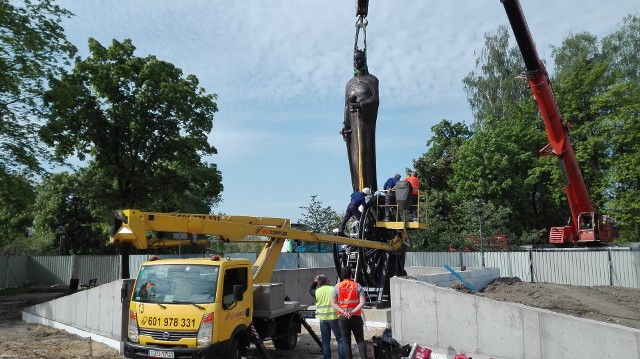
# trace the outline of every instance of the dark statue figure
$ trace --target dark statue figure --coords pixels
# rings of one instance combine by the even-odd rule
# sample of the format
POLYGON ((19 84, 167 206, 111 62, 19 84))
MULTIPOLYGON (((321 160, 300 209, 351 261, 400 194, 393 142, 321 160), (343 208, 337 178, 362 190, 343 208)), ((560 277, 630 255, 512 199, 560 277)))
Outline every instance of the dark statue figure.
POLYGON ((377 184, 375 144, 375 131, 377 115, 379 104, 379 80, 367 70, 366 51, 356 50, 354 54, 354 77, 349 80, 346 85, 344 120, 344 126, 341 133, 346 143, 348 154, 353 191, 359 191, 368 186, 374 192, 377 188, 377 184))

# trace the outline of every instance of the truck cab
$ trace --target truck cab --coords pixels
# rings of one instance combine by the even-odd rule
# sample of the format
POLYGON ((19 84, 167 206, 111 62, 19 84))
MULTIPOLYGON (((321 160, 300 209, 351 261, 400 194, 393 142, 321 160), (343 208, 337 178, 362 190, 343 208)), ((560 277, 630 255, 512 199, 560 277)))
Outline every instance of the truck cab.
POLYGON ((226 357, 237 358, 241 350, 249 345, 248 329, 252 321, 253 300, 251 264, 248 259, 231 259, 214 256, 210 258, 152 260, 143 263, 138 272, 131 297, 127 338, 124 352, 127 358, 203 358, 226 357))

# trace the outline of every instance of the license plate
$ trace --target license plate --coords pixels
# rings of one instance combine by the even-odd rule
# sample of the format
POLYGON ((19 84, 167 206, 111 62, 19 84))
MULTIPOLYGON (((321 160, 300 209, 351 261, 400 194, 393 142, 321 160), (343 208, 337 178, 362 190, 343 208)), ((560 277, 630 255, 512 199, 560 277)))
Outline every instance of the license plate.
POLYGON ((153 350, 149 350, 148 358, 174 358, 174 352, 172 351, 165 351, 153 350))

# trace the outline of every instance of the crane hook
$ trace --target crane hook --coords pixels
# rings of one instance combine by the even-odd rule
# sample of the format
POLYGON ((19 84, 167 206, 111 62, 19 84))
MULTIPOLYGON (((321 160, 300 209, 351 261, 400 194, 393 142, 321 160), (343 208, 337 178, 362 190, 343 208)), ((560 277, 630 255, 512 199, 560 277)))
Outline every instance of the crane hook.
POLYGON ((366 17, 368 14, 368 6, 369 0, 356 0, 356 16, 362 16, 366 17))

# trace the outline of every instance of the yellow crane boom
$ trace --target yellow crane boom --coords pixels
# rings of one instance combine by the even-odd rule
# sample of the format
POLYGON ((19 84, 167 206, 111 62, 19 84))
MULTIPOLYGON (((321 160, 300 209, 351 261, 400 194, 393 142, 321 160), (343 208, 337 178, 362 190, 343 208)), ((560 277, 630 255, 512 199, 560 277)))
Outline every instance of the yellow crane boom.
POLYGON ((195 244, 205 245, 209 243, 210 239, 197 238, 198 235, 210 235, 215 236, 224 243, 240 243, 244 242, 259 243, 265 244, 254 265, 254 282, 259 283, 269 283, 279 257, 285 239, 299 240, 306 242, 341 244, 390 251, 398 251, 407 238, 402 231, 398 231, 398 235, 388 242, 384 242, 328 235, 302 230, 292 229, 289 219, 277 218, 199 214, 145 212, 136 209, 116 210, 113 220, 110 243, 119 243, 130 244, 139 249, 147 249, 151 247, 162 247, 195 244), (187 233, 192 239, 155 239, 148 237, 149 232, 187 233))

